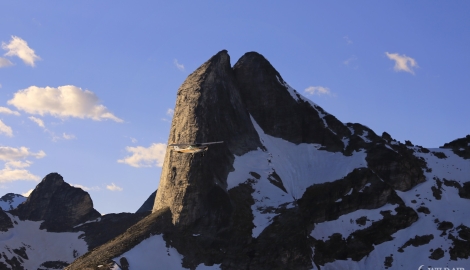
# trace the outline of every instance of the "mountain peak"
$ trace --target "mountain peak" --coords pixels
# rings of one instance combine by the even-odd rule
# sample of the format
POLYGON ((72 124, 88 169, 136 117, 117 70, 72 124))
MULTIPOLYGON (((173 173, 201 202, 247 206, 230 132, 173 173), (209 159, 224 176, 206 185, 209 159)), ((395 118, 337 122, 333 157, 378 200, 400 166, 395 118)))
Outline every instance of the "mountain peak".
POLYGON ((213 56, 189 76, 178 90, 177 98, 168 143, 198 143, 224 140, 223 144, 211 146, 206 153, 205 157, 168 151, 165 157, 160 183, 160 187, 157 192, 153 212, 170 207, 175 224, 190 224, 199 219, 201 226, 210 227, 215 224, 219 225, 228 222, 231 210, 231 206, 226 189, 227 185, 226 181, 228 173, 233 167, 234 155, 241 155, 249 151, 254 150, 261 146, 259 139, 241 99, 233 71, 230 65, 230 57, 225 49, 213 56))
POLYGON ((12 211, 22 219, 26 219, 36 221, 44 220, 40 228, 45 228, 51 231, 62 231, 67 230, 78 224, 102 216, 93 207, 93 203, 88 193, 79 188, 72 187, 64 181, 62 176, 57 173, 50 173, 37 185, 25 202, 12 211))

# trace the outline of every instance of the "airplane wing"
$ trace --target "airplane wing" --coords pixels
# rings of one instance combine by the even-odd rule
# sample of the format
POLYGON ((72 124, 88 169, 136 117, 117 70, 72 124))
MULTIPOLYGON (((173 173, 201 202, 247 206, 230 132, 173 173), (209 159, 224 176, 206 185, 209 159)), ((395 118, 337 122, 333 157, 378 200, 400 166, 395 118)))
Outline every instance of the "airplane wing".
POLYGON ((167 146, 190 146, 195 144, 185 143, 183 144, 171 144, 167 146))
POLYGON ((216 142, 200 143, 191 143, 175 144, 171 144, 167 146, 198 146, 214 144, 219 144, 224 142, 222 141, 218 141, 220 142, 216 142))
POLYGON ((223 143, 223 141, 218 141, 220 142, 215 142, 201 143, 197 143, 194 145, 198 146, 203 145, 218 144, 223 143))

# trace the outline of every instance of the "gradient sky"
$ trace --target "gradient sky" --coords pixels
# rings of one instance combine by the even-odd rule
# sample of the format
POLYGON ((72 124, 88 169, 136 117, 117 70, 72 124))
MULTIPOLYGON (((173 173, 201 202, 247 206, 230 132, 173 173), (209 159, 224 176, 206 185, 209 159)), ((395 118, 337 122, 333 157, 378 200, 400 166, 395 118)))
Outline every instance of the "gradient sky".
POLYGON ((365 1, 361 3, 349 1, 298 1, 295 5, 284 1, 180 1, 171 3, 158 1, 103 1, 1 1, 0 10, 0 193, 25 193, 34 188, 40 179, 51 172, 59 172, 68 183, 84 187, 91 195, 96 209, 103 214, 115 212, 134 212, 158 186, 177 89, 188 75, 218 51, 227 48, 233 65, 247 51, 256 51, 264 55, 292 87, 344 122, 357 122, 372 128, 379 136, 384 130, 400 141, 409 140, 413 143, 427 147, 436 147, 470 133, 470 19, 470 1, 365 1))

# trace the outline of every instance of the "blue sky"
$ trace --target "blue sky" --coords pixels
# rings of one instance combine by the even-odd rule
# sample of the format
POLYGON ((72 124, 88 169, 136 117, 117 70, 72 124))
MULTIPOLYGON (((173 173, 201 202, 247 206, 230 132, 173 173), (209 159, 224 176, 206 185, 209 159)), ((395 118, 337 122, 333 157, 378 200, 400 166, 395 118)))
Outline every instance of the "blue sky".
POLYGON ((177 89, 188 75, 218 51, 227 48, 233 65, 245 52, 256 51, 264 55, 291 86, 344 122, 357 122, 368 126, 380 135, 384 130, 400 141, 408 140, 426 147, 436 147, 470 133, 470 93, 470 19, 470 5, 468 1, 365 1, 359 4, 348 1, 300 1, 294 4, 278 1, 239 1, 232 3, 217 1, 186 1, 167 3, 159 1, 103 1, 1 1, 0 7, 0 193, 27 193, 49 172, 59 172, 68 183, 82 186, 90 193, 97 209, 101 213, 134 212, 158 185, 177 89))

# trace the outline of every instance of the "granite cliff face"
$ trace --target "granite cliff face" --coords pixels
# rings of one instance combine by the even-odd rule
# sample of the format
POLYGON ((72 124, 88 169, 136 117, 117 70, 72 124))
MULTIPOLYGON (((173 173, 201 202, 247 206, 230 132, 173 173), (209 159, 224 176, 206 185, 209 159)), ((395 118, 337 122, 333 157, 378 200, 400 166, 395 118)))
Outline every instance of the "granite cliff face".
POLYGON ((226 51, 221 51, 205 63, 190 75, 177 92, 177 100, 168 143, 186 143, 220 141, 224 141, 223 144, 211 146, 204 157, 200 155, 183 155, 167 150, 153 210, 154 212, 169 207, 173 216, 173 222, 181 226, 198 224, 200 228, 206 230, 214 226, 215 231, 228 224, 233 209, 227 191, 227 175, 233 168, 234 155, 242 155, 247 152, 261 146, 259 139, 241 99, 233 71, 230 65, 230 58, 226 51))
POLYGON ((167 151, 152 213, 117 237, 79 258, 65 269, 111 269, 119 262, 130 269, 143 269, 151 265, 164 265, 171 269, 189 268, 238 269, 384 269, 418 268, 421 264, 444 263, 448 266, 470 257, 469 215, 457 217, 451 213, 466 212, 470 190, 470 164, 467 156, 468 136, 444 145, 444 149, 430 149, 396 141, 385 131, 380 137, 372 129, 357 123, 343 123, 289 86, 269 62, 257 52, 248 52, 231 68, 229 54, 225 50, 216 54, 189 76, 179 89, 168 144, 220 141, 225 143, 211 146, 205 156, 167 151), (136 256, 150 249, 154 251, 149 257, 136 256))

